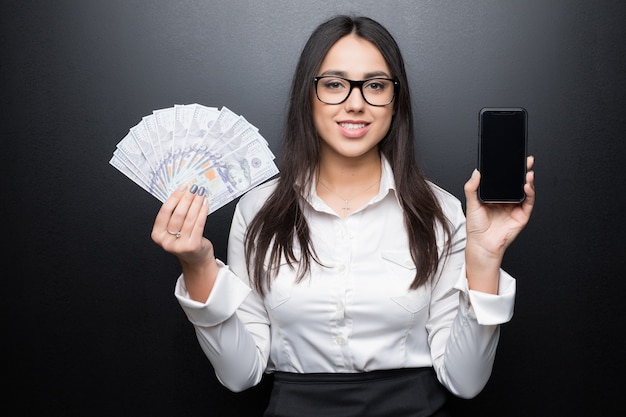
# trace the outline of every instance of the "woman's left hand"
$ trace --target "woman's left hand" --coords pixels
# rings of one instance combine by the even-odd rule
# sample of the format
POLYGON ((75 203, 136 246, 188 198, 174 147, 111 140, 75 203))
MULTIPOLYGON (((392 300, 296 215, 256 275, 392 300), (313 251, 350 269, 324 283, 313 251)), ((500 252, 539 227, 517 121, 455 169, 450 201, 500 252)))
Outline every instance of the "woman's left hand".
POLYGON ((524 189, 526 196, 523 202, 518 204, 504 203, 482 203, 478 200, 477 193, 480 180, 480 174, 478 170, 474 171, 470 179, 466 182, 464 189, 466 200, 466 228, 467 232, 466 253, 466 264, 468 271, 468 279, 470 279, 470 270, 479 270, 484 269, 493 271, 495 267, 499 268, 505 251, 528 223, 535 201, 534 176, 534 157, 528 156, 527 163, 526 183, 524 189))

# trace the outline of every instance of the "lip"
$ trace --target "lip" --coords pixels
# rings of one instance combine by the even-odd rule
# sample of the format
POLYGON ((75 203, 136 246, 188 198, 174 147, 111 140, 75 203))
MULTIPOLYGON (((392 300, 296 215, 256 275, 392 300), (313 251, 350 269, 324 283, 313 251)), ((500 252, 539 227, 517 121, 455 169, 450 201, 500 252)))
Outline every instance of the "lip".
POLYGON ((356 120, 345 120, 337 123, 338 126, 341 132, 345 137, 352 138, 357 138, 361 137, 365 135, 369 129, 370 123, 364 121, 356 120))

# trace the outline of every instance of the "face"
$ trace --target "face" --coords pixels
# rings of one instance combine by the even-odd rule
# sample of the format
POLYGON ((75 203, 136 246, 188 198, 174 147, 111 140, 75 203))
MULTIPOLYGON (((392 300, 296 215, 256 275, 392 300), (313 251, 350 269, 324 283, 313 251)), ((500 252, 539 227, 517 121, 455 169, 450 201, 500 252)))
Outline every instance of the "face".
MULTIPOLYGON (((334 105, 326 104, 318 100, 313 91, 313 115, 314 123, 318 133, 322 140, 322 156, 332 153, 337 156, 349 158, 357 158, 377 151, 377 146, 389 129, 393 114, 393 102, 386 106, 381 107, 369 105, 363 98, 358 88, 354 88, 344 103, 334 105)), ((354 80, 361 80, 373 77, 393 78, 382 55, 376 47, 370 42, 352 35, 348 35, 342 38, 331 47, 318 70, 317 76, 330 75, 335 75, 354 80)))
POLYGON ((250 179, 249 174, 246 170, 242 164, 246 161, 242 161, 242 163, 230 162, 227 166, 227 175, 229 180, 234 187, 238 190, 245 190, 251 183, 250 179))

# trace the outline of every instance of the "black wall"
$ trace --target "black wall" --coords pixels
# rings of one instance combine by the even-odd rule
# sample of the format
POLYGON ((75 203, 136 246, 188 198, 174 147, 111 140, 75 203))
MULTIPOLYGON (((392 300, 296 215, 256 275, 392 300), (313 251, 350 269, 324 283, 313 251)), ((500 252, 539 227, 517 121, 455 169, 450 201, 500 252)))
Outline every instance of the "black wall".
MULTIPOLYGON (((217 381, 172 293, 179 269, 176 260, 152 243, 149 232, 160 203, 107 163, 118 141, 145 115, 158 108, 190 103, 229 107, 257 126, 277 155, 291 74, 303 43, 316 24, 338 12, 353 12, 377 18, 393 32, 404 51, 416 108, 419 159, 430 178, 463 200, 462 186, 476 164, 477 115, 481 106, 524 106, 529 112, 529 151, 536 156, 537 204, 530 224, 506 254, 504 267, 519 279, 514 321, 504 325, 493 376, 485 390, 475 399, 454 401, 463 416, 624 416, 624 320, 625 220, 626 3, 622 1, 544 0, 494 1, 217 1, 60 0, 54 1, 3 1, 0 7, 1 154, 2 203, 0 238, 3 244, 2 335, 8 400, 2 401, 3 415, 128 416, 258 416, 266 400, 268 383, 237 395, 225 390, 217 381)), ((206 231, 223 259, 233 203, 210 216, 206 231)))

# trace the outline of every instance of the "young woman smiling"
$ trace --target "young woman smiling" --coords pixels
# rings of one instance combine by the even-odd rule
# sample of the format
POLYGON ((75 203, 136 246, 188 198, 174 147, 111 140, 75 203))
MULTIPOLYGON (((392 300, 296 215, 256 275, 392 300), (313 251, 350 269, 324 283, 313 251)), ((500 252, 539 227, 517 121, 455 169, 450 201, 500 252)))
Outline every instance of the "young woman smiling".
POLYGON ((501 325, 512 318, 516 281, 500 268, 504 252, 528 222, 534 201, 533 159, 529 157, 525 201, 520 204, 481 204, 476 197, 480 174, 475 170, 465 185, 466 214, 459 200, 427 180, 416 163, 411 100, 403 59, 395 40, 383 26, 368 17, 337 16, 316 28, 303 49, 292 83, 279 177, 253 189, 240 199, 234 213, 228 245, 228 265, 214 258, 213 243, 203 235, 208 209, 203 189, 180 187, 163 205, 155 220, 152 239, 180 260, 182 271, 174 291, 221 383, 235 392, 257 385, 265 373, 274 373, 274 386, 265 416, 447 416, 445 405, 448 392, 467 399, 480 393, 490 377, 501 325))

